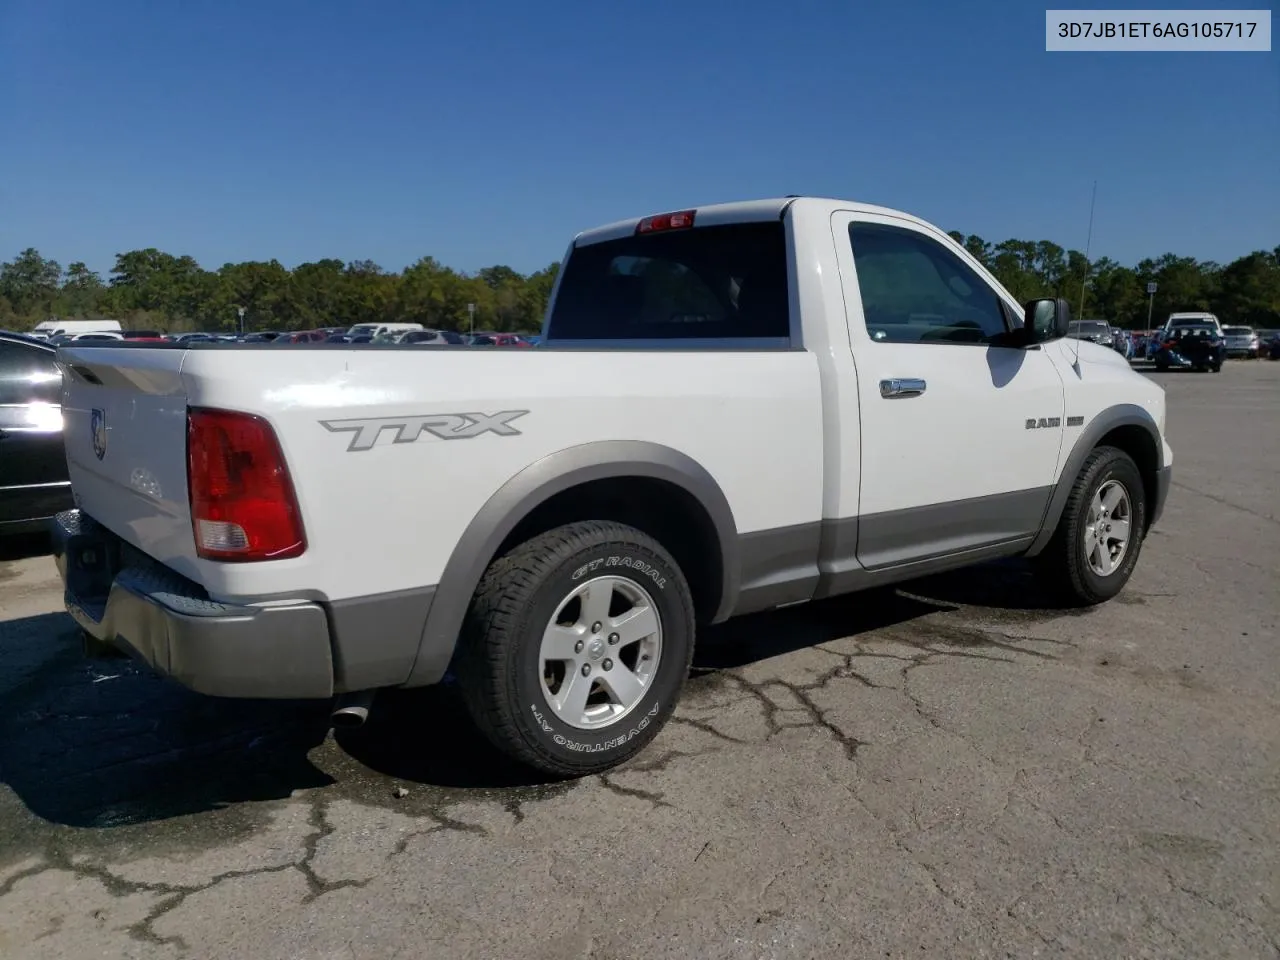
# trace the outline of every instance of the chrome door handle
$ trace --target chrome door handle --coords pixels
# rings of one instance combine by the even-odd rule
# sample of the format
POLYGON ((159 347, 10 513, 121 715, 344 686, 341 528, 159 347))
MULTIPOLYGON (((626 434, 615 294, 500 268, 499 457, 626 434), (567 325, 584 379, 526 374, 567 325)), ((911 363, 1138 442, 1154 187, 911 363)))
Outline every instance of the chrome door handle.
POLYGON ((903 398, 919 396, 924 393, 927 385, 925 380, 916 378, 894 378, 880 381, 880 391, 883 398, 903 398))

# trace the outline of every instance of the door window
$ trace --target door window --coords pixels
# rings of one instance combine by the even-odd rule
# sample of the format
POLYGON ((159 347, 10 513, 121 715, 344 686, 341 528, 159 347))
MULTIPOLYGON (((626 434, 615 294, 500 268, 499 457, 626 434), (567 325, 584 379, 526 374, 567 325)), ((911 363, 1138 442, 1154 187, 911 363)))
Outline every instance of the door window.
POLYGON ((916 231, 882 224, 855 221, 848 227, 867 331, 873 342, 987 344, 1009 330, 1006 312, 994 290, 956 255, 936 241, 916 231))

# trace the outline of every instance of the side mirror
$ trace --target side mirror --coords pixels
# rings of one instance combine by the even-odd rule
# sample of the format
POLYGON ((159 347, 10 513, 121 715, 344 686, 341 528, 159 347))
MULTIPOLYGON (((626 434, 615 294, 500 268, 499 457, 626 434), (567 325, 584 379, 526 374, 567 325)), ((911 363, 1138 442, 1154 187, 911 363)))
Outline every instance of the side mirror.
POLYGON ((1064 298, 1045 298, 1028 301, 1024 306, 1024 330, 1029 342, 1038 343, 1066 337, 1071 319, 1070 303, 1064 298))

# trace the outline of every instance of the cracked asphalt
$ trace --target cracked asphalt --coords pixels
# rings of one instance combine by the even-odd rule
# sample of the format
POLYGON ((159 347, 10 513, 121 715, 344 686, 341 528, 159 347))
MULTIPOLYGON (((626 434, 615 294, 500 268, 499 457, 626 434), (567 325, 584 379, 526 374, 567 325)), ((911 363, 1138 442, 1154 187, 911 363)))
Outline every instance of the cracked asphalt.
POLYGON ((1263 958, 1280 956, 1280 678, 1276 607, 1280 594, 1279 363, 1239 362, 1214 375, 1167 374, 1176 481, 1162 522, 1146 543, 1134 580, 1115 602, 1083 614, 1047 609, 1019 564, 996 565, 739 621, 705 635, 678 716, 633 764, 605 776, 545 786, 497 758, 469 729, 448 689, 390 696, 363 730, 330 735, 322 706, 205 700, 118 660, 83 660, 47 557, 0 561, 0 958, 467 958, 1150 957, 1263 958))

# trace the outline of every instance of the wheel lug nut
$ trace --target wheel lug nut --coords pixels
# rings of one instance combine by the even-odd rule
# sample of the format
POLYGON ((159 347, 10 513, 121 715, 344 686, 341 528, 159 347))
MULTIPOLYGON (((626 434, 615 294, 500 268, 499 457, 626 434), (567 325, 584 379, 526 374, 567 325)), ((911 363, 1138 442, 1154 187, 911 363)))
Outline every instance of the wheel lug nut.
POLYGON ((592 625, 591 629, 593 633, 599 633, 602 628, 602 624, 600 622, 596 622, 592 625))
POLYGON ((611 633, 608 638, 608 642, 611 644, 616 644, 619 642, 620 638, 617 633, 611 633))
POLYGON ((575 644, 574 651, 575 649, 575 653, 581 653, 584 648, 584 643, 582 640, 578 640, 575 644))
POLYGON ((591 668, 589 664, 583 664, 581 672, 584 677, 589 675, 591 671, 591 668))
POLYGON ((614 662, 610 659, 605 659, 603 662, 603 669, 607 671, 611 670, 614 662))

